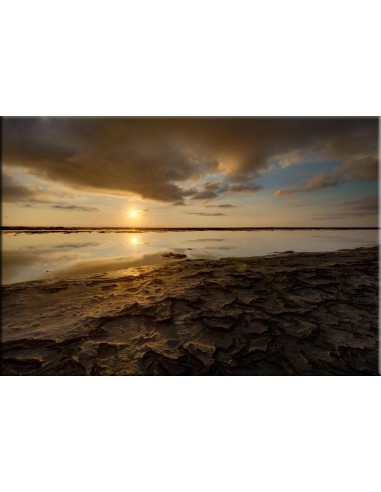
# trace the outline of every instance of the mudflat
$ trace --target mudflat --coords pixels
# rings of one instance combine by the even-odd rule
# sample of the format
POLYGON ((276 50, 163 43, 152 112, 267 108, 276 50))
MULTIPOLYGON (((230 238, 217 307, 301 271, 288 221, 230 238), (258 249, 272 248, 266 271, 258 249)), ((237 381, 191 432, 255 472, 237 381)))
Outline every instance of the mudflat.
POLYGON ((260 257, 209 260, 168 259, 165 264, 128 269, 109 273, 32 281, 3 286, 2 319, 2 374, 8 375, 378 375, 378 246, 325 253, 298 253, 288 252, 260 257))

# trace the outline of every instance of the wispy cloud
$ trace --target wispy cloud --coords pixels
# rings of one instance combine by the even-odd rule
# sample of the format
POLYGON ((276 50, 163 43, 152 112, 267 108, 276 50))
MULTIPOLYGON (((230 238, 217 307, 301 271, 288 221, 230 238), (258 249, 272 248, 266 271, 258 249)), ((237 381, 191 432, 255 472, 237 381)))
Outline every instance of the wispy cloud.
POLYGON ((338 207, 343 208, 357 212, 366 213, 378 213, 379 205, 379 199, 377 195, 372 196, 356 200, 347 201, 339 203, 335 206, 338 207))
POLYGON ((325 174, 323 173, 312 178, 304 185, 301 191, 313 191, 326 188, 338 186, 342 180, 338 174, 325 174))
POLYGON ((56 205, 51 205, 52 208, 66 210, 76 211, 91 212, 95 212, 100 210, 96 207, 79 206, 75 205, 70 205, 54 204, 56 205))
POLYGON ((190 215, 207 216, 223 216, 227 214, 222 213, 213 213, 195 212, 190 212, 186 214, 190 215))
POLYGON ((356 200, 341 202, 331 207, 331 210, 322 215, 312 218, 315 220, 339 220, 348 218, 369 217, 377 217, 379 210, 379 200, 377 195, 376 195, 356 200))
POLYGON ((239 207, 237 205, 229 204, 220 204, 218 205, 206 205, 206 208, 235 208, 239 207))
POLYGON ((296 191, 295 189, 291 188, 289 189, 281 189, 277 190, 274 194, 274 197, 277 198, 287 197, 293 195, 296 191))

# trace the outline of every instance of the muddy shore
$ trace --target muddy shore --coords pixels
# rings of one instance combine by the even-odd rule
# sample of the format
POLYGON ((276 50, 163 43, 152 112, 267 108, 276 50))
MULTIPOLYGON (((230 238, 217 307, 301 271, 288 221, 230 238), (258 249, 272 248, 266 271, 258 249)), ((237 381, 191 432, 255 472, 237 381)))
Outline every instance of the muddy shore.
POLYGON ((378 375, 378 247, 342 250, 328 253, 285 253, 260 257, 207 260, 170 259, 165 264, 135 268, 102 274, 73 276, 69 278, 33 281, 4 286, 2 305, 2 374, 8 375, 378 375))

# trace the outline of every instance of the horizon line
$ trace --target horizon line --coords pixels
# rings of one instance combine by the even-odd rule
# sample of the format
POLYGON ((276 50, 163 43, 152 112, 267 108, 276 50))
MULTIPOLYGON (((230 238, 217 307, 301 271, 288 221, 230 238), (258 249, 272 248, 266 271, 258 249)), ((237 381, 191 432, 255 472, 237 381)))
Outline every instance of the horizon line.
POLYGON ((99 226, 94 227, 90 226, 0 226, 0 230, 15 230, 19 229, 26 230, 40 230, 44 229, 65 230, 77 230, 81 229, 92 230, 132 230, 130 229, 137 230, 266 230, 277 229, 281 230, 292 229, 301 229, 299 230, 308 229, 329 229, 336 230, 340 229, 345 230, 362 230, 371 229, 375 230, 381 228, 378 226, 358 227, 344 226, 262 226, 222 227, 174 227, 160 226, 144 227, 122 226, 107 226, 103 227, 99 226))

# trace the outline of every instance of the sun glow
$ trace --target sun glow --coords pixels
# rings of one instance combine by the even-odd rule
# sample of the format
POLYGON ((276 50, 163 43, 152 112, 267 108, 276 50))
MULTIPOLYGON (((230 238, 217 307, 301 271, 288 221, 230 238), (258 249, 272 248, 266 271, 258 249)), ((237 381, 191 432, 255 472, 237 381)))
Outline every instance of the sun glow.
POLYGON ((129 216, 132 218, 136 218, 138 215, 138 211, 136 210, 130 210, 129 212, 129 216))

